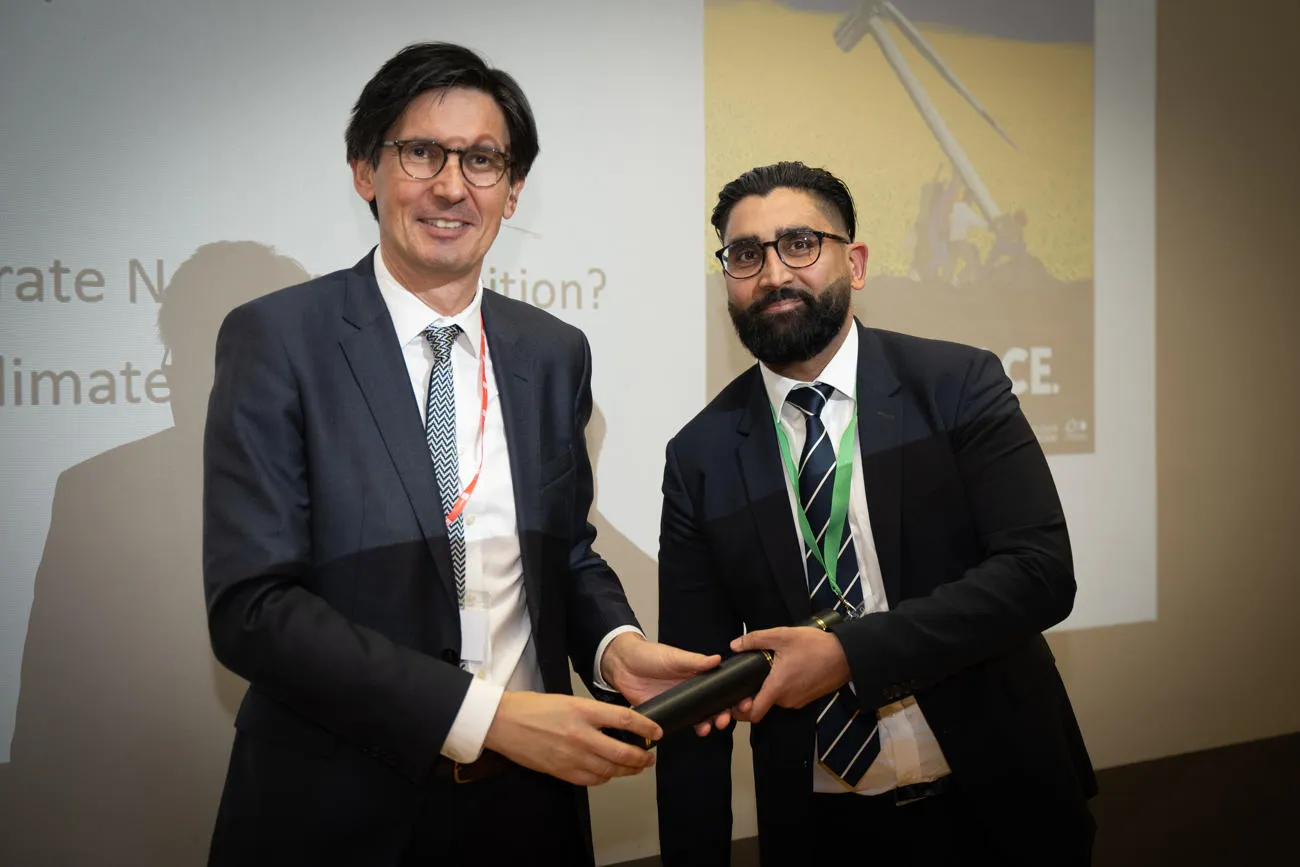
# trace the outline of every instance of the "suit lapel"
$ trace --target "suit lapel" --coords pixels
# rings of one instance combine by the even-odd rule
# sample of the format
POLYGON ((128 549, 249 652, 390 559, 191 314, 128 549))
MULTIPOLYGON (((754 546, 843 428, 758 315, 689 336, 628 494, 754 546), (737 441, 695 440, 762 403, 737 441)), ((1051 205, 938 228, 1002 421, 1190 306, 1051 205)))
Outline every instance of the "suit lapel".
POLYGON ((534 636, 539 634, 542 588, 540 543, 541 511, 540 485, 536 475, 542 459, 536 393, 536 359, 509 310, 492 291, 484 290, 482 305, 484 328, 495 380, 497 385, 507 444, 521 548, 522 566, 528 608, 534 636))
POLYGON ((372 254, 360 262, 349 276, 343 318, 354 330, 341 338, 340 345, 376 424, 424 535, 442 582, 453 605, 458 604, 444 516, 438 492, 437 482, 418 408, 412 400, 409 375, 400 348, 397 343, 391 319, 374 276, 372 254))
POLYGON ((902 405, 900 384, 894 375, 878 338, 872 331, 857 324, 859 338, 858 361, 858 426, 861 457, 872 532, 887 599, 891 608, 899 602, 901 559, 902 432, 902 405))
POLYGON ((747 498, 757 526, 757 530, 780 594, 794 622, 800 622, 811 615, 811 602, 805 580, 801 544, 795 533, 781 456, 774 429, 770 406, 759 369, 755 366, 751 371, 751 399, 740 419, 737 430, 741 440, 737 452, 747 498))

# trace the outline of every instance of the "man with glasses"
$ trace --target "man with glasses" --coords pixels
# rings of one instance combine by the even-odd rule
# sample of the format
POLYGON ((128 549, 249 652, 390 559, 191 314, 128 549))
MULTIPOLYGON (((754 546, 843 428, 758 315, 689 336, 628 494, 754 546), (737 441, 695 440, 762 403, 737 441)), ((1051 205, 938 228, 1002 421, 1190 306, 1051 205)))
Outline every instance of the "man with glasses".
MULTIPOLYGON (((667 445, 660 554, 660 638, 702 653, 764 649, 773 665, 759 693, 735 710, 751 727, 760 846, 763 864, 1026 865, 1089 863, 1094 826, 1085 802, 1096 790, 1090 762, 1043 631, 1068 616, 1076 592, 1065 520, 1047 463, 997 358, 988 351, 863 327, 851 314, 850 293, 864 287, 868 252, 855 238, 855 211, 847 186, 826 171, 791 162, 755 168, 723 187, 712 215, 733 323, 743 344, 760 362, 731 383, 667 445), (832 608, 844 618, 828 630, 790 625, 832 608)), ((657 776, 660 837, 664 865, 727 865, 730 852, 731 730, 698 738, 671 738, 661 745, 657 776)))
POLYGON ((640 772, 653 762, 653 753, 616 740, 604 728, 656 739, 659 727, 627 707, 571 696, 569 661, 594 691, 610 686, 635 703, 719 661, 645 641, 615 574, 592 548, 592 471, 583 434, 592 408, 590 351, 582 333, 533 307, 484 290, 480 271, 502 222, 513 214, 539 145, 529 103, 513 78, 458 45, 420 43, 386 62, 359 95, 345 137, 354 186, 378 220, 379 246, 353 267, 258 299, 231 312, 221 329, 205 442, 204 571, 212 646, 220 662, 249 680, 211 846, 210 863, 344 865, 593 863, 585 786, 640 772))

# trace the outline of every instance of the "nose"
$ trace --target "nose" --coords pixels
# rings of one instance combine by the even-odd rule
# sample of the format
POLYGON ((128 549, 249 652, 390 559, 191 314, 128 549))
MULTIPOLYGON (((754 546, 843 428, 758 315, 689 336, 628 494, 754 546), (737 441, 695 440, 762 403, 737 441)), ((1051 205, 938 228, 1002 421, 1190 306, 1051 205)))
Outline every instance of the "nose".
POLYGON ((446 162, 442 168, 432 180, 434 194, 442 199, 454 202, 458 202, 466 198, 466 185, 461 169, 460 159, 462 155, 455 153, 449 153, 446 158, 446 162))
POLYGON ((792 277, 789 269, 777 253, 775 245, 771 246, 764 248, 765 261, 764 266, 757 276, 757 288, 766 293, 790 284, 792 277))

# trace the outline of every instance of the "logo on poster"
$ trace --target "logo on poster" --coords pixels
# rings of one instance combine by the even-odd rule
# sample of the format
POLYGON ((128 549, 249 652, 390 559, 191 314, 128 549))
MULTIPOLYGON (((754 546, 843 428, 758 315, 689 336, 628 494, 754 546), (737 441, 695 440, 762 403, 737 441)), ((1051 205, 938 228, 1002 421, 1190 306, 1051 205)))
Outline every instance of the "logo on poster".
POLYGON ((1007 376, 1012 381, 1013 393, 1020 395, 1027 392, 1032 395, 1053 395, 1060 392, 1060 384, 1051 380, 1051 366, 1052 348, 1046 346, 1012 347, 1003 354, 1001 359, 1007 376))

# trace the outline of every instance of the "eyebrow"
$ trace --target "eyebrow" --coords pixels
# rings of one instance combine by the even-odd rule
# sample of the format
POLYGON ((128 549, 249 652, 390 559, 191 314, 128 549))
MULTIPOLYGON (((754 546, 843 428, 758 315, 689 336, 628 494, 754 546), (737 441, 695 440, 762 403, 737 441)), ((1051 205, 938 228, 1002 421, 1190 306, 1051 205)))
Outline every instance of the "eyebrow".
MULTIPOLYGON (((805 224, 791 226, 779 227, 774 232, 773 239, 792 232, 806 232, 825 231, 816 229, 805 224)), ((743 236, 738 236, 724 246, 729 246, 736 243, 749 241, 758 242, 759 238, 755 233, 743 236)))
MULTIPOLYGON (((504 154, 509 148, 502 145, 490 134, 486 134, 474 140, 465 147, 493 150, 504 154)), ((400 138, 400 140, 415 142, 430 142, 443 147, 447 147, 443 140, 428 135, 413 135, 400 138)))

